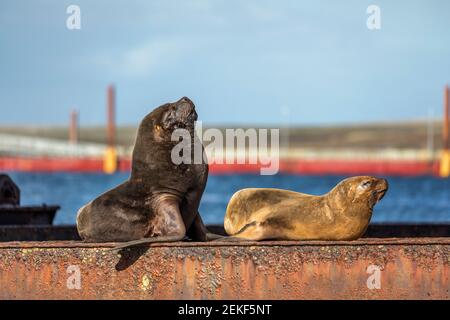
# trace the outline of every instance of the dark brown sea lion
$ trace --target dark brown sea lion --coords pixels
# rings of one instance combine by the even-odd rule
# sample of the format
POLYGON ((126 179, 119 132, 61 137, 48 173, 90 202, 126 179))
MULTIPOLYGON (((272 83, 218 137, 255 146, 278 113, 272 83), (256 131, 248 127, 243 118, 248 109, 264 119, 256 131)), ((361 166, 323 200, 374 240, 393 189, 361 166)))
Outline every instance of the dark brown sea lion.
POLYGON ((224 222, 225 231, 235 239, 260 240, 267 239, 300 240, 354 240, 362 236, 366 230, 371 218, 374 205, 381 200, 388 188, 387 180, 366 176, 358 176, 343 180, 329 192, 322 196, 315 196, 286 190, 257 188, 240 190, 233 195, 228 205, 224 222))
POLYGON ((174 103, 167 103, 155 109, 143 119, 139 127, 132 156, 131 176, 128 180, 111 190, 103 194, 80 209, 77 215, 77 226, 80 237, 85 241, 94 242, 130 241, 114 249, 145 243, 182 240, 187 236, 194 240, 205 241, 214 236, 208 233, 198 212, 199 205, 206 183, 208 175, 208 163, 194 164, 174 164, 171 158, 171 151, 178 141, 172 141, 172 132, 176 129, 187 129, 192 139, 192 144, 197 138, 194 131, 194 124, 197 118, 194 103, 185 97, 174 103))

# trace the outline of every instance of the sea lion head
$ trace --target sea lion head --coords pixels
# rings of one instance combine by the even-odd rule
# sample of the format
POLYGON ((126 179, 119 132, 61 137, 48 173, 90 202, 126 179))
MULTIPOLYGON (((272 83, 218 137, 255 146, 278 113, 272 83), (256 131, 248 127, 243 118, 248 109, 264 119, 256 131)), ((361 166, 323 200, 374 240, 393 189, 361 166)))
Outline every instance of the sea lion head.
POLYGON ((153 111, 143 120, 143 124, 146 122, 151 122, 151 127, 152 127, 154 136, 156 141, 170 141, 173 131, 177 129, 185 129, 191 132, 193 132, 197 115, 193 102, 188 97, 184 97, 175 102, 165 104, 157 108, 153 111))
POLYGON ((330 196, 342 207, 347 210, 353 208, 368 208, 372 210, 376 203, 382 199, 388 189, 388 183, 386 179, 384 179, 368 176, 356 176, 354 177, 348 178, 342 181, 330 192, 330 196))
POLYGON ((140 176, 147 172, 149 167, 156 167, 156 163, 164 162, 169 163, 172 148, 179 142, 172 140, 172 133, 178 129, 183 129, 188 131, 191 137, 195 137, 195 123, 197 116, 194 103, 188 97, 184 97, 175 102, 163 104, 155 109, 144 117, 139 126, 133 151, 132 172, 132 177, 140 176))
POLYGON ((188 97, 184 97, 177 101, 161 105, 145 116, 141 122, 137 133, 134 151, 139 153, 142 152, 147 153, 152 144, 156 149, 158 144, 173 144, 172 136, 173 131, 177 129, 187 129, 192 136, 194 132, 195 122, 197 119, 197 114, 193 103, 188 97))

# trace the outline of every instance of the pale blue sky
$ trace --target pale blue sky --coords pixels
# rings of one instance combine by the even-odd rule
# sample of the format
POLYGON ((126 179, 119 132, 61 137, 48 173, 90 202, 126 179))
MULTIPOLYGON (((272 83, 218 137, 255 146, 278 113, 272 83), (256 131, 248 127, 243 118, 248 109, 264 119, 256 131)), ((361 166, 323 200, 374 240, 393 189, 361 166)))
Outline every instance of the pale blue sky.
POLYGON ((0 124, 66 124, 71 107, 79 108, 81 125, 103 124, 105 116, 105 88, 109 82, 117 86, 118 122, 122 124, 135 124, 155 106, 187 95, 196 103, 201 120, 208 124, 228 123, 285 124, 319 124, 401 120, 425 118, 431 107, 437 116, 442 114, 442 93, 444 84, 450 81, 450 0, 410 1, 297 1, 226 0, 196 1, 86 1, 0 0, 0 124), (66 7, 75 3, 81 7, 81 31, 66 30, 66 7), (371 31, 366 28, 366 7, 376 3, 381 9, 381 31, 371 31))

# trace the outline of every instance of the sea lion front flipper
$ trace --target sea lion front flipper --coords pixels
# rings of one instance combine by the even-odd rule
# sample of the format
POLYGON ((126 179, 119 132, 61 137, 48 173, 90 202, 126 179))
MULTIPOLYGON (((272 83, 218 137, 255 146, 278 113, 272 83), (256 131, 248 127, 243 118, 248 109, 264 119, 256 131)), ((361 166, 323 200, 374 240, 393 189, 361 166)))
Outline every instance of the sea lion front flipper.
POLYGON ((123 249, 125 248, 143 244, 159 243, 164 242, 171 242, 180 241, 185 239, 185 235, 173 235, 169 236, 161 236, 149 238, 145 238, 126 242, 113 248, 106 250, 109 251, 113 251, 123 249))
POLYGON ((187 232, 187 236, 194 240, 206 242, 208 241, 212 241, 224 237, 221 235, 215 234, 210 232, 205 226, 199 213, 197 211, 197 214, 192 224, 188 230, 187 232))
POLYGON ((227 234, 232 235, 236 235, 243 227, 252 222, 255 212, 260 212, 277 206, 281 203, 300 195, 299 193, 293 191, 268 188, 249 188, 247 189, 241 189, 232 196, 228 204, 224 221, 224 227, 227 234))
POLYGON ((159 197, 154 199, 154 208, 156 217, 152 220, 150 225, 151 227, 143 238, 126 242, 113 248, 112 250, 116 250, 138 245, 143 244, 148 244, 160 242, 173 242, 183 240, 186 236, 186 229, 181 215, 179 209, 177 199, 169 195, 164 194, 159 197), (152 236, 156 234, 158 236, 152 236))

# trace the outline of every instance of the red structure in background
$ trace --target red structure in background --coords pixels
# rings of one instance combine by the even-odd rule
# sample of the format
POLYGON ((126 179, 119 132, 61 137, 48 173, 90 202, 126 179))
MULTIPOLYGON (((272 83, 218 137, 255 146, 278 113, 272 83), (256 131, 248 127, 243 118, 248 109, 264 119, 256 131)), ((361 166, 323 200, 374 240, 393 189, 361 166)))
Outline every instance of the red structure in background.
POLYGON ((115 124, 115 89, 113 85, 109 85, 107 91, 107 142, 108 146, 113 147, 115 146, 116 129, 115 124))
MULTIPOLYGON (((439 170, 438 162, 431 167, 427 161, 411 161, 401 160, 397 161, 387 160, 366 161, 360 160, 351 161, 347 160, 280 160, 279 167, 279 173, 283 174, 316 175, 382 175, 405 176, 414 176, 437 175, 439 170)), ((0 157, 0 169, 6 171, 41 172, 103 172, 103 159, 97 158, 48 158, 0 157)), ((210 174, 215 175, 238 174, 259 174, 261 166, 257 164, 210 164, 210 174)), ((121 158, 118 162, 118 171, 127 172, 131 170, 131 160, 121 158)))
POLYGON ((71 115, 70 113, 70 118, 69 137, 69 142, 73 144, 77 143, 79 138, 79 133, 78 118, 78 114, 77 110, 72 110, 71 115))
POLYGON ((450 99, 450 89, 448 85, 445 87, 444 96, 444 110, 443 137, 443 148, 444 150, 448 150, 450 149, 449 136, 449 129, 450 99))
POLYGON ((99 158, 75 158, 53 157, 27 158, 29 157, 0 157, 0 170, 3 171, 36 172, 103 172, 103 159, 99 158))

